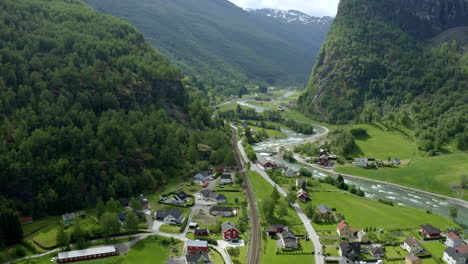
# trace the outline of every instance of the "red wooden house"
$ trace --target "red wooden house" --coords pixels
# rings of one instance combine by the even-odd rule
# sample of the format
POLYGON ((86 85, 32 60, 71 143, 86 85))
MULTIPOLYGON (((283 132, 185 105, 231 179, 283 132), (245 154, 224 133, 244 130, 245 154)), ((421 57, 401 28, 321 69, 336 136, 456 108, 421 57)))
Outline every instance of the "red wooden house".
POLYGON ((198 236, 205 236, 209 235, 209 233, 208 229, 195 229, 194 232, 195 235, 198 236))
POLYGON ((225 240, 229 240, 238 239, 239 237, 239 231, 234 224, 228 221, 223 224, 222 225, 222 229, 223 237, 225 240))
POLYGON ((20 220, 21 224, 26 224, 31 223, 33 222, 33 218, 31 217, 27 217, 25 218, 21 218, 20 220))
POLYGON ((308 192, 306 192, 302 189, 300 189, 297 193, 297 197, 300 201, 305 202, 306 202, 308 198, 307 193, 308 192))
POLYGON ((424 236, 424 237, 429 238, 440 238, 441 236, 441 231, 433 226, 431 225, 421 225, 420 228, 421 228, 420 230, 424 236))
POLYGON ((328 167, 330 165, 330 161, 328 157, 329 156, 323 155, 318 159, 318 160, 317 164, 321 166, 323 166, 328 167))
POLYGON ((199 240, 188 240, 187 243, 187 251, 191 253, 192 254, 194 254, 202 252, 207 252, 208 250, 208 243, 207 241, 199 240))

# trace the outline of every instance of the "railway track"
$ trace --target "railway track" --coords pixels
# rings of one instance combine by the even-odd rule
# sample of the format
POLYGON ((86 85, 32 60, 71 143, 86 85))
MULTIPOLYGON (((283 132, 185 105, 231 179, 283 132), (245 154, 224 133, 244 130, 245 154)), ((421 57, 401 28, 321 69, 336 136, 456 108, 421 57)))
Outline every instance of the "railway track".
POLYGON ((232 147, 235 151, 236 155, 235 155, 237 163, 241 171, 240 172, 244 180, 244 187, 246 191, 248 201, 250 209, 250 219, 251 233, 251 237, 249 245, 248 258, 248 264, 259 264, 259 255, 261 247, 261 243, 260 236, 261 236, 260 229, 260 222, 253 191, 248 177, 245 169, 245 165, 242 159, 237 145, 238 139, 238 133, 237 128, 231 126, 233 131, 232 140, 233 138, 232 147))

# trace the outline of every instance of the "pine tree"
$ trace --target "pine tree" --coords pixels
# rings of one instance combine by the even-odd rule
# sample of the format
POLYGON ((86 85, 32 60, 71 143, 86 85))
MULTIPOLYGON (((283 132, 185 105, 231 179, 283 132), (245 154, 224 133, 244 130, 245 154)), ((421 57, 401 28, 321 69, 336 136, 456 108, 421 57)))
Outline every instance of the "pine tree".
POLYGON ((138 218, 135 213, 131 212, 129 212, 126 217, 124 224, 124 227, 127 233, 131 234, 132 233, 136 233, 134 232, 138 231, 138 218))
POLYGON ((61 247, 62 249, 67 248, 69 248, 69 245, 70 239, 68 235, 65 231, 63 226, 61 226, 57 234, 56 239, 57 246, 61 247))

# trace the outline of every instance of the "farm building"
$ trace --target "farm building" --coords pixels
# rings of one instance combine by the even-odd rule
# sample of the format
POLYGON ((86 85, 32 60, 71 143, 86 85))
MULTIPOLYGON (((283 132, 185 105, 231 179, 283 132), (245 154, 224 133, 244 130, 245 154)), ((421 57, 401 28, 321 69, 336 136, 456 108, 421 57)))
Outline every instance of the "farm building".
POLYGON ((106 246, 102 247, 92 248, 81 250, 62 252, 58 253, 57 262, 60 263, 68 263, 82 261, 86 260, 90 260, 109 257, 118 255, 118 252, 114 246, 106 246))

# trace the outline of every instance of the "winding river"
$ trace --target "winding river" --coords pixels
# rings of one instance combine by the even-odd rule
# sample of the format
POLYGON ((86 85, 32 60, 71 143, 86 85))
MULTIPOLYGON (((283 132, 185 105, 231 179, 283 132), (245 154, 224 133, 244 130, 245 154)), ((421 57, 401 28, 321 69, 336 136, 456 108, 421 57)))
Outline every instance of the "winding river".
MULTIPOLYGON (((383 199, 390 200, 400 205, 408 206, 426 210, 430 210, 434 213, 449 217, 449 208, 452 204, 444 200, 422 195, 407 190, 403 190, 390 186, 368 182, 363 180, 349 179, 345 178, 345 183, 353 184, 361 188, 365 193, 367 198, 378 199, 383 199)), ((306 168, 312 171, 314 177, 319 178, 327 177, 327 173, 308 167, 296 163, 294 164, 277 157, 269 156, 265 151, 288 145, 295 142, 299 142, 311 136, 301 134, 288 130, 282 130, 287 136, 286 138, 270 140, 268 141, 259 143, 254 146, 254 150, 260 155, 279 164, 281 164, 295 169, 306 168)), ((458 207, 458 214, 457 221, 463 228, 466 234, 468 231, 468 209, 462 206, 454 205, 458 207)))

